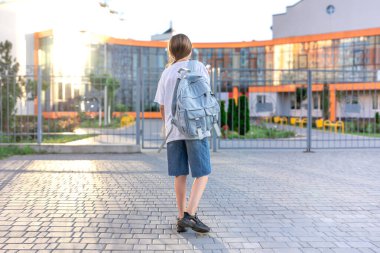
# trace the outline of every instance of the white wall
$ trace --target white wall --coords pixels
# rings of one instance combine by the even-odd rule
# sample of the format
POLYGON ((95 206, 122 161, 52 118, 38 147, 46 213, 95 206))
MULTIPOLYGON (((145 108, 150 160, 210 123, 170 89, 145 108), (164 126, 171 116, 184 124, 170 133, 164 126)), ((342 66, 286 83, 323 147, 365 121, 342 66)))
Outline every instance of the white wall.
POLYGON ((272 116, 277 114, 277 108, 279 108, 279 104, 278 95, 277 93, 258 93, 254 92, 256 93, 249 93, 249 103, 250 113, 250 117, 265 117, 272 116), (266 103, 272 103, 272 111, 261 112, 257 112, 256 109, 258 101, 257 100, 257 96, 265 96, 266 103))
MULTIPOLYGON (((367 90, 365 93, 366 94, 360 93, 358 97, 359 101, 360 111, 359 113, 351 112, 346 112, 345 109, 345 103, 344 98, 342 102, 337 102, 336 110, 337 110, 336 116, 338 120, 340 117, 345 118, 374 118, 376 112, 380 112, 380 108, 376 109, 373 109, 373 100, 372 96, 373 92, 372 90, 369 94, 367 90)), ((380 99, 380 96, 377 92, 378 99, 380 99)))
MULTIPOLYGON (((20 23, 16 15, 13 11, 1 8, 0 4, 0 41, 3 42, 7 40, 12 43, 12 51, 11 53, 21 65, 26 65, 26 57, 25 34, 18 32, 20 29, 20 23)), ((21 66, 21 72, 25 67, 21 66)))
POLYGON ((380 0, 302 0, 293 6, 289 6, 286 13, 282 14, 273 15, 273 24, 272 28, 273 32, 273 38, 288 37, 315 34, 331 33, 332 32, 363 29, 380 27, 380 15, 379 17, 380 4, 380 0), (331 15, 327 14, 326 9, 328 5, 335 5, 335 13, 331 15))
POLYGON ((110 14, 109 10, 101 7, 97 1, 89 0, 82 0, 78 1, 74 0, 15 0, 7 3, 0 3, 0 41, 10 40, 14 47, 12 55, 16 57, 19 63, 21 68, 20 72, 22 73, 26 65, 33 65, 33 52, 34 46, 33 33, 50 30, 59 31, 67 31, 74 32, 85 31, 96 34, 120 38, 127 38, 125 24, 117 16, 110 14))

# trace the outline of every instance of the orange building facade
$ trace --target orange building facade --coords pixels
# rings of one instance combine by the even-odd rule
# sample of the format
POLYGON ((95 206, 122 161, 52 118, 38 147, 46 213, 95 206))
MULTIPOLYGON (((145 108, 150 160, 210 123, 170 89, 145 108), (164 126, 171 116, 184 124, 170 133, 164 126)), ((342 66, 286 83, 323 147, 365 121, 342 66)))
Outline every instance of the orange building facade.
MULTIPOLYGON (((329 119, 335 121, 337 117, 359 117, 372 118, 380 109, 378 101, 380 93, 380 28, 326 34, 275 39, 267 41, 261 41, 222 43, 193 43, 193 58, 210 65, 214 70, 212 78, 217 86, 215 89, 221 94, 220 99, 236 98, 243 93, 250 97, 251 117, 275 115, 286 116, 302 116, 303 106, 296 93, 307 85, 307 71, 312 71, 313 117, 322 117, 323 105, 322 97, 328 96, 329 119), (266 109, 257 110, 259 104, 273 104, 266 109)), ((83 68, 83 76, 95 73, 105 72, 120 81, 120 86, 115 95, 115 103, 124 104, 133 112, 137 101, 137 90, 142 84, 142 102, 144 111, 157 111, 157 107, 153 102, 157 82, 166 63, 166 42, 127 40, 103 37, 95 42, 87 41, 85 47, 89 55, 83 68)), ((80 89, 75 90, 69 81, 48 78, 54 88, 45 92, 44 111, 71 111, 65 104, 76 96, 85 96, 93 90, 84 77, 79 82, 80 89)), ((41 65, 44 75, 56 76, 65 74, 56 69, 54 49, 55 37, 54 31, 35 33, 35 65, 41 65)), ((76 55, 71 55, 74 62, 76 55)))

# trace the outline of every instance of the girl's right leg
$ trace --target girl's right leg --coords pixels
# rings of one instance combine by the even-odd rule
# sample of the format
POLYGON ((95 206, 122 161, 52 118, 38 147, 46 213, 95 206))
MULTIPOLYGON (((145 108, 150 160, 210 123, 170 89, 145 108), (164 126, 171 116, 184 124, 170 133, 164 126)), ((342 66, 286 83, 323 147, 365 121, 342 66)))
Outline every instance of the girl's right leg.
POLYGON ((177 206, 179 214, 178 213, 178 218, 182 219, 186 210, 186 180, 187 176, 185 175, 181 175, 183 176, 176 176, 174 182, 176 196, 177 206))
POLYGON ((179 212, 178 218, 182 218, 186 209, 186 178, 189 173, 188 157, 186 147, 185 140, 178 140, 167 143, 168 172, 169 176, 175 176, 174 181, 174 188, 176 196, 177 207, 179 212))

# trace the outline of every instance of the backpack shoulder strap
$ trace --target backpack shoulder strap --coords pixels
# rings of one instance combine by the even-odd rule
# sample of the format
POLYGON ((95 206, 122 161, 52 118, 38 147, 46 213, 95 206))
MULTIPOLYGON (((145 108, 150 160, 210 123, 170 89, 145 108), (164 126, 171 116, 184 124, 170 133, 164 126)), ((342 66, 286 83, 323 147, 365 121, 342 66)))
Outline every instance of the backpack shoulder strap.
POLYGON ((196 70, 196 60, 189 60, 187 67, 191 72, 195 72, 196 70))
POLYGON ((167 140, 173 129, 173 124, 172 124, 170 129, 166 137, 163 141, 158 150, 158 153, 160 153, 164 146, 167 140))
POLYGON ((171 109, 172 116, 174 116, 176 112, 177 98, 177 93, 179 84, 181 80, 181 78, 177 78, 176 84, 175 87, 173 94, 171 109))
POLYGON ((158 152, 160 152, 164 146, 168 138, 172 131, 173 127, 174 115, 176 114, 177 104, 177 93, 180 81, 181 81, 190 70, 181 68, 178 72, 180 75, 180 77, 178 77, 176 83, 173 93, 172 104, 171 106, 172 120, 171 128, 166 137, 162 143, 160 147, 158 152))
POLYGON ((177 94, 180 81, 184 78, 185 78, 186 74, 190 72, 190 69, 182 68, 178 70, 180 77, 178 77, 176 83, 173 93, 172 104, 171 108, 172 116, 174 116, 176 112, 177 98, 177 94))

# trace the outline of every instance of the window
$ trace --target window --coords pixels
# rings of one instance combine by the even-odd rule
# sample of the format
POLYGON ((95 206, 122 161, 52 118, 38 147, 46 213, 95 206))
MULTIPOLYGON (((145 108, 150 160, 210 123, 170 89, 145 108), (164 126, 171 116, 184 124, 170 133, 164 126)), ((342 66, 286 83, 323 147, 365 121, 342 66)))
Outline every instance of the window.
POLYGON ((71 98, 71 84, 67 83, 65 86, 65 98, 66 100, 71 98))
POLYGON ((266 96, 264 95, 258 95, 257 98, 257 103, 260 104, 265 104, 266 102, 266 96))
POLYGON ((299 68, 303 69, 308 67, 308 56, 305 54, 300 55, 298 56, 299 64, 299 68))
POLYGON ((364 50, 360 49, 356 49, 352 52, 354 52, 354 56, 353 60, 354 62, 354 66, 360 66, 364 65, 364 61, 365 57, 364 50))
POLYGON ((313 95, 313 109, 317 110, 318 108, 319 110, 319 99, 318 95, 313 95))
POLYGON ((359 94, 349 94, 351 95, 347 95, 346 98, 346 104, 350 104, 354 105, 355 104, 359 104, 358 95, 359 94))
POLYGON ((374 93, 376 94, 372 94, 372 101, 373 109, 375 110, 379 109, 378 98, 379 98, 378 94, 374 93))
POLYGON ((300 101, 298 104, 296 97, 295 93, 294 95, 293 93, 290 98, 290 106, 292 110, 297 110, 301 109, 301 105, 300 101))
POLYGON ((58 99, 63 99, 63 84, 62 83, 58 83, 58 99))
POLYGON ((77 89, 74 89, 74 98, 79 98, 80 97, 80 93, 79 89, 75 88, 77 89))

